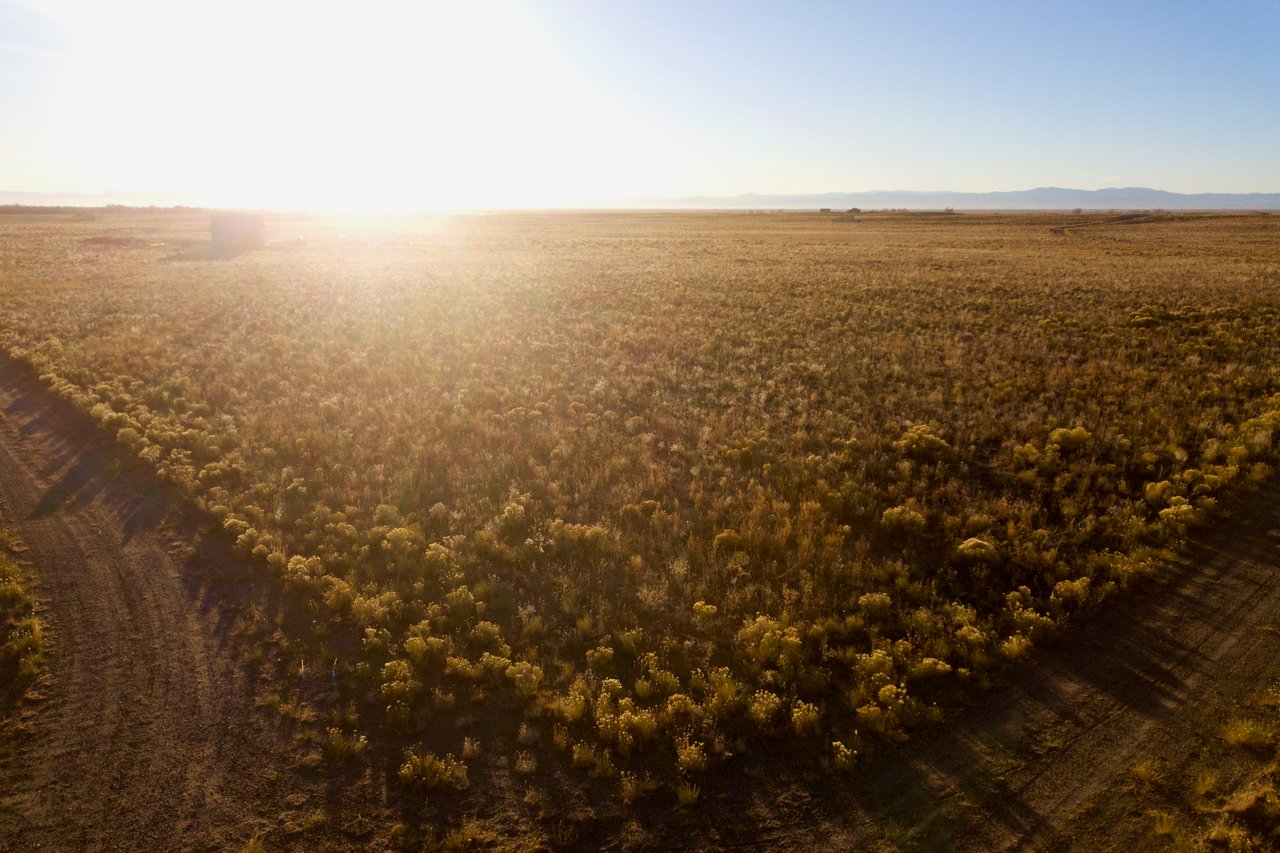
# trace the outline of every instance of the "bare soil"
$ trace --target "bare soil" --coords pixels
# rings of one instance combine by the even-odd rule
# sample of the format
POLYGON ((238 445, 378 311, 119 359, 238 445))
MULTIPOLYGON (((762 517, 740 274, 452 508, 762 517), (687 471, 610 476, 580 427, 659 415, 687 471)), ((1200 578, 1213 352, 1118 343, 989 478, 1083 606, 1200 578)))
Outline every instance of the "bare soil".
MULTIPOLYGON (((41 701, 0 745, 0 849, 234 849, 259 834, 284 847, 376 847, 388 821, 381 788, 371 780, 340 786, 291 770, 298 756, 289 732, 254 704, 269 678, 245 660, 245 645, 233 627, 252 602, 269 602, 272 593, 155 478, 123 460, 87 419, 44 389, 28 371, 2 360, 0 374, 0 511, 23 538, 56 645, 41 701)), ((609 811, 602 826, 563 841, 585 848, 1016 850, 1021 849, 1160 850, 1131 769, 1138 760, 1154 757, 1168 780, 1187 774, 1246 698, 1280 679, 1280 482, 1234 501, 1227 518, 1196 535, 1186 556, 1138 589, 1113 599, 975 697, 969 708, 950 710, 946 723, 904 745, 881 749, 850 774, 826 773, 758 745, 724 771, 695 809, 609 811)))
POLYGON ((90 421, 44 388, 29 372, 6 360, 0 364, 0 511, 29 547, 21 556, 33 574, 53 643, 49 672, 40 685, 41 697, 0 741, 0 850, 215 850, 238 849, 251 837, 266 836, 276 845, 316 847, 316 832, 333 839, 368 826, 344 813, 369 807, 331 796, 322 781, 289 770, 298 756, 293 737, 254 700, 270 682, 243 661, 244 646, 234 626, 251 601, 269 595, 217 539, 206 535, 175 493, 116 453, 90 421))

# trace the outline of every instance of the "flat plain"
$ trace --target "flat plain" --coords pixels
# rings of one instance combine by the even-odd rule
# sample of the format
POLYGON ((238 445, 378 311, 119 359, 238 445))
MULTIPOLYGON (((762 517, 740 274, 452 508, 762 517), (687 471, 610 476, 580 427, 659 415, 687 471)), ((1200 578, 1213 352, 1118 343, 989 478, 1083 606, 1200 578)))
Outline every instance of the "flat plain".
POLYGON ((1257 214, 556 213, 365 219, 269 214, 267 247, 233 256, 211 251, 206 212, 110 210, 0 215, 1 507, 47 628, 47 666, 2 730, 0 837, 14 846, 517 847, 1092 849, 1274 843, 1280 666, 1280 526, 1273 469, 1280 456, 1280 217, 1257 214))

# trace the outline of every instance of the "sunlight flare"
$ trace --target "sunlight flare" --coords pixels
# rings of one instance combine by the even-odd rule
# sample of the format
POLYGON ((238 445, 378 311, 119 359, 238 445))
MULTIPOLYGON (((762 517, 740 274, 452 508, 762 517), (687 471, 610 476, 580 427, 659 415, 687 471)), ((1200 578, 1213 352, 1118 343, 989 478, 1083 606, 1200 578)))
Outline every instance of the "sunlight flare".
POLYGON ((256 3, 232 0, 195 17, 188 6, 136 0, 108 8, 68 1, 44 7, 60 16, 75 42, 62 86, 77 103, 75 113, 93 138, 94 170, 108 187, 147 186, 190 192, 202 203, 379 212, 522 205, 554 206, 591 203, 595 189, 625 156, 638 179, 649 178, 663 147, 560 58, 555 42, 525 3, 375 3, 357 10, 296 2, 256 3))

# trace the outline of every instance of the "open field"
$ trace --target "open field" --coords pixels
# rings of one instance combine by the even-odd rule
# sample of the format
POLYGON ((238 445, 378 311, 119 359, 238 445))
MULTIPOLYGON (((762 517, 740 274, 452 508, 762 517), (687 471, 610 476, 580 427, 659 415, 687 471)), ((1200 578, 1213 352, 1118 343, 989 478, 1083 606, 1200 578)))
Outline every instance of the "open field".
POLYGON ((195 211, 0 217, 0 334, 4 363, 3 517, 19 530, 55 628, 43 718, 0 768, 13 809, 0 830, 24 841, 111 843, 145 830, 157 844, 194 832, 210 848, 261 835, 269 845, 493 841, 591 847, 614 845, 973 847, 1150 845, 1204 839, 1218 819, 1265 844, 1266 785, 1274 785, 1278 597, 1274 465, 1280 458, 1280 217, 1260 215, 927 215, 541 214, 384 220, 270 216, 266 250, 225 258, 207 251, 208 217, 195 211), (1201 800, 1182 795, 1234 723, 1232 740, 1257 747, 1221 759, 1201 800), (119 807, 159 774, 169 803, 119 807), (1264 792, 1233 813, 1230 786, 1264 792), (184 817, 157 829, 145 817, 158 809, 184 817), (83 792, 115 785, 122 794, 104 802, 83 792), (64 794, 36 801, 55 777, 64 794))

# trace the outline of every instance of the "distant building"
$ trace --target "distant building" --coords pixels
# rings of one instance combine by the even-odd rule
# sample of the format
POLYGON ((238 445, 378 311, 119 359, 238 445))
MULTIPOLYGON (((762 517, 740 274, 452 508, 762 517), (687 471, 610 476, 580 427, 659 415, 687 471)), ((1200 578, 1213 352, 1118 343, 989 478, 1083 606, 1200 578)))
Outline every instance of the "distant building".
POLYGON ((227 251, 244 251, 264 247, 266 240, 266 231, 264 218, 261 214, 251 213, 217 213, 211 217, 211 235, 213 244, 216 249, 227 251))

